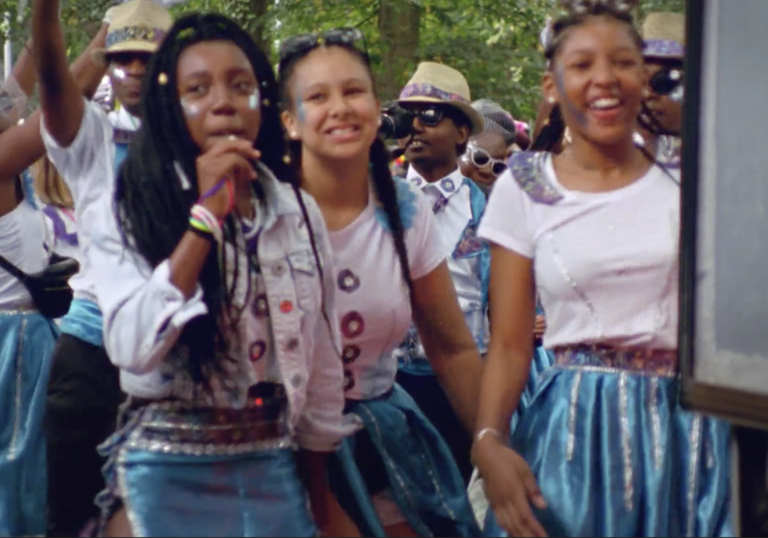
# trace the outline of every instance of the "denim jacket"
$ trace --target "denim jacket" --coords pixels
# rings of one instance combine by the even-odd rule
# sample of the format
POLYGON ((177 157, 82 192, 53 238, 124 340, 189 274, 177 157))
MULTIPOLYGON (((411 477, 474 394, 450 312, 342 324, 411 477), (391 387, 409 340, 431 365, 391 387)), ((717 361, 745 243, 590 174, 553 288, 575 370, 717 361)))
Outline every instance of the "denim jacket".
MULTIPOLYGON (((262 213, 258 260, 265 285, 269 316, 262 319, 244 315, 245 323, 270 323, 274 355, 290 404, 291 423, 298 445, 311 450, 328 452, 357 427, 343 420, 344 394, 339 332, 336 312, 329 240, 320 211, 311 197, 303 194, 318 248, 324 275, 321 283, 300 206, 291 188, 279 182, 266 167, 260 166, 259 175, 266 202, 259 207, 262 213), (328 321, 323 316, 321 308, 325 309, 328 321)), ((171 398, 194 401, 199 404, 239 408, 246 405, 249 385, 261 380, 253 379, 247 345, 241 351, 231 351, 231 370, 225 361, 226 373, 215 380, 229 389, 226 393, 216 391, 217 384, 213 383, 213 398, 203 399, 179 364, 185 350, 175 345, 186 323, 207 312, 200 285, 189 300, 171 283, 169 261, 164 261, 153 270, 141 257, 123 248, 111 204, 101 204, 105 209, 90 254, 93 266, 97 268, 96 289, 98 301, 104 315, 104 341, 109 358, 121 369, 121 385, 127 394, 150 399, 171 398)), ((238 272, 243 280, 249 277, 246 259, 238 272)), ((250 303, 244 307, 252 312, 257 299, 251 295, 250 303)), ((237 289, 247 285, 237 280, 235 297, 238 301, 237 289)), ((241 341, 247 332, 241 327, 241 341)))

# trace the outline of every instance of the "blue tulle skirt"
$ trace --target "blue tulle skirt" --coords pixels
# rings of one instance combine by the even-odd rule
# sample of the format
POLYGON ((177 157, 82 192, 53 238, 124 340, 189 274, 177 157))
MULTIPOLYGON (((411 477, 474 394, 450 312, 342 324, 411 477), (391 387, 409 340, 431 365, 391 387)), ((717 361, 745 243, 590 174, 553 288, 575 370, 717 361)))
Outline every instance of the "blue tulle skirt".
MULTIPOLYGON (((522 414, 512 437, 512 446, 525 458, 536 477, 548 507, 535 514, 550 536, 730 536, 729 429, 725 422, 684 411, 679 404, 679 382, 675 374, 675 354, 645 358, 628 354, 608 359, 602 353, 585 348, 557 353, 557 364, 544 373, 535 395, 522 414)), ((488 536, 503 535, 489 510, 485 531, 488 536)))
POLYGON ((243 411, 185 407, 179 404, 152 404, 129 413, 126 425, 101 446, 100 451, 109 458, 104 470, 107 489, 98 496, 98 503, 103 509, 103 526, 121 505, 125 507, 134 536, 224 536, 237 537, 316 536, 316 528, 309 510, 305 489, 298 476, 287 428, 280 435, 269 440, 258 440, 257 430, 267 427, 277 419, 265 396, 265 411, 247 409, 243 411))
POLYGON ((43 535, 46 531, 46 448, 43 430, 43 420, 51 356, 58 333, 52 322, 36 312, 17 313, 0 311, 0 536, 43 535))

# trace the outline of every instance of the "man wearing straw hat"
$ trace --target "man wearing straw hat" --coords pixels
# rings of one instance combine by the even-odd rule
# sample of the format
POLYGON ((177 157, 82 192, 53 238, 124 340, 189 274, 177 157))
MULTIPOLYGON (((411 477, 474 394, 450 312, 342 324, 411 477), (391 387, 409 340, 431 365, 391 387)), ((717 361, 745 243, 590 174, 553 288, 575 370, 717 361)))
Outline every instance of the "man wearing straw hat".
MULTIPOLYGON (((140 123, 140 90, 147 63, 172 24, 172 17, 163 6, 150 0, 132 0, 110 9, 104 20, 109 26, 104 48, 95 50, 92 59, 107 70, 120 109, 107 115, 97 103, 86 103, 66 68, 66 52, 58 15, 58 0, 35 0, 33 14, 33 37, 40 54, 36 55, 43 119, 42 134, 50 159, 62 175, 73 196, 80 253, 87 252, 93 230, 87 226, 113 189, 112 180, 140 123)), ((118 372, 107 356, 103 346, 102 315, 96 302, 93 270, 84 254, 80 273, 70 281, 75 294, 69 313, 61 320, 61 333, 54 354, 46 408, 46 425, 48 440, 48 468, 49 536, 77 536, 88 519, 99 515, 93 499, 104 487, 101 469, 103 461, 95 448, 114 431, 118 408, 122 400, 118 372)))
MULTIPOLYGON (((410 167, 407 177, 423 190, 432 203, 437 225, 441 232, 449 268, 466 321, 482 354, 487 350, 488 334, 487 307, 487 286, 490 257, 488 246, 475 239, 475 233, 486 204, 486 197, 477 185, 463 175, 459 167, 459 159, 466 149, 469 137, 483 132, 483 117, 472 107, 469 85, 461 73, 448 66, 433 62, 424 62, 419 65, 414 75, 402 91, 398 103, 415 115, 412 134, 400 142, 410 167)), ((397 380, 415 400, 449 445, 465 480, 469 480, 472 470, 469 457, 471 439, 454 412, 440 387, 413 327, 399 352, 401 359, 397 380)))
POLYGON ((680 139, 682 124, 683 80, 683 62, 685 54, 685 20, 682 14, 655 12, 648 15, 643 26, 643 34, 645 42, 644 57, 650 77, 650 83, 643 104, 643 110, 640 117, 640 123, 646 131, 645 138, 652 152, 656 154, 657 160, 668 168, 679 173, 681 144, 680 139))

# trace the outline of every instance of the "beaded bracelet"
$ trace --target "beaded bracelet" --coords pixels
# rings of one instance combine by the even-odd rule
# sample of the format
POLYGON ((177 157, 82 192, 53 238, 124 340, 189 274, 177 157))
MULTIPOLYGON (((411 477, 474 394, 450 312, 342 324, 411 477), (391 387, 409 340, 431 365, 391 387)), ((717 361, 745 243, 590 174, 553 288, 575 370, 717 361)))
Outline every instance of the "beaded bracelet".
POLYGON ((190 225, 194 227, 202 232, 206 232, 211 234, 217 242, 221 243, 223 239, 223 233, 221 223, 208 209, 201 205, 196 204, 191 208, 190 225))
POLYGON ((192 223, 192 220, 190 220, 190 224, 189 231, 193 233, 199 237, 207 240, 212 243, 215 243, 216 241, 212 233, 211 232, 200 229, 197 225, 192 223))

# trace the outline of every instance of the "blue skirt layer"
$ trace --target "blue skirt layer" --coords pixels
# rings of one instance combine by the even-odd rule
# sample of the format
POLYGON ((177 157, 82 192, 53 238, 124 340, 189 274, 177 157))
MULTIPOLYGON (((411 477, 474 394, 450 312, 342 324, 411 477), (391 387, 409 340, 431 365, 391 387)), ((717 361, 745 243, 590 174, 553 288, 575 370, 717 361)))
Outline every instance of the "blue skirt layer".
POLYGON ((58 332, 52 322, 36 312, 12 313, 0 311, 0 536, 43 535, 46 531, 46 449, 43 431, 43 420, 51 358, 58 332))
MULTIPOLYGON (((476 522, 468 499, 465 485, 446 443, 406 392, 395 383, 393 390, 381 397, 365 401, 348 401, 346 412, 359 415, 364 425, 365 434, 369 435, 376 458, 383 462, 387 481, 398 507, 414 531, 421 536, 479 536, 480 532, 476 522)), ((355 460, 355 438, 347 438, 332 462, 332 487, 341 504, 352 516, 364 534, 383 536, 383 529, 376 516, 365 481, 355 460)))
MULTIPOLYGON (((594 367, 554 367, 545 372, 535 396, 523 413, 512 436, 512 446, 528 461, 549 508, 535 513, 550 536, 728 536, 732 534, 729 506, 729 428, 725 422, 684 411, 678 404, 679 383, 676 378, 594 367)), ((504 535, 489 510, 485 531, 488 536, 504 535)))
POLYGON ((541 346, 537 346, 534 351, 528 381, 525 386, 517 409, 512 417, 510 431, 514 432, 517 424, 525 410, 532 402, 545 372, 554 365, 555 361, 554 355, 552 351, 547 350, 541 346))
MULTIPOLYGON (((173 414, 153 415, 154 409, 147 407, 129 413, 129 421, 98 449, 109 459, 103 470, 108 488, 97 497, 97 502, 103 511, 103 526, 121 505, 125 507, 134 536, 220 536, 239 537, 316 536, 316 529, 310 511, 305 489, 299 477, 289 440, 265 441, 263 446, 235 444, 215 441, 225 436, 232 424, 223 419, 217 424, 198 424, 187 414, 173 414), (185 430, 186 441, 179 441, 178 434, 163 435, 164 440, 158 440, 157 433, 170 428, 185 430), (188 438, 198 438, 200 442, 190 442, 188 438)), ((239 425, 243 433, 258 424, 243 420, 239 425)))

